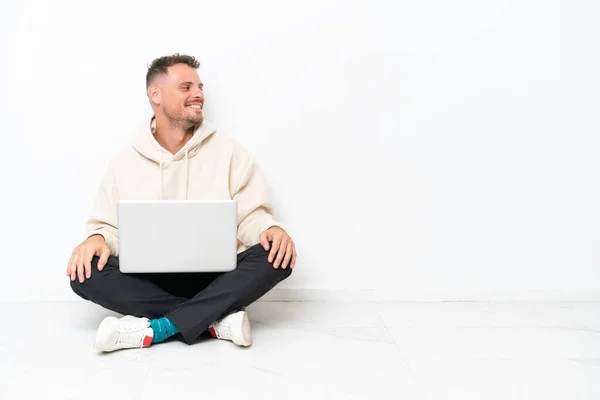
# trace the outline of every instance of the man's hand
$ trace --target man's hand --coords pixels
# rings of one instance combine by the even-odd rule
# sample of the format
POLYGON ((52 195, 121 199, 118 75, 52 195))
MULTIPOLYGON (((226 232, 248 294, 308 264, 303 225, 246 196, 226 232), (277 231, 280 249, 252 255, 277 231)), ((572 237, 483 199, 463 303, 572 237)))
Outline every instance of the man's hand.
POLYGON ((290 268, 294 268, 296 260, 296 251, 294 242, 291 238, 281 227, 273 226, 260 234, 260 243, 266 251, 269 251, 269 242, 272 241, 272 245, 268 260, 271 264, 275 258, 274 268, 277 268, 281 265, 284 270, 291 261, 290 268))
POLYGON ((93 235, 76 247, 74 249, 68 265, 66 274, 73 282, 78 276, 80 283, 84 283, 84 271, 85 273, 85 278, 89 279, 91 276, 91 261, 94 255, 98 256, 100 258, 97 265, 99 271, 101 271, 106 263, 110 254, 110 250, 103 236, 99 235, 93 235))

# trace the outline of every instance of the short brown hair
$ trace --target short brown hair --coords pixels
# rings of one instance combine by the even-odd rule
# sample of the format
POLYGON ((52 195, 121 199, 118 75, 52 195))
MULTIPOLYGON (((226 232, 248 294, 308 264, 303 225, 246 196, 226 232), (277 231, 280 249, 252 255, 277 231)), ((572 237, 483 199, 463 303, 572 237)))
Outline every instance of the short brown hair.
POLYGON ((146 87, 149 87, 152 80, 157 76, 163 74, 167 74, 169 67, 176 64, 185 64, 195 69, 199 68, 200 64, 193 56, 185 55, 181 55, 177 53, 172 55, 160 57, 152 61, 148 69, 146 76, 146 87))

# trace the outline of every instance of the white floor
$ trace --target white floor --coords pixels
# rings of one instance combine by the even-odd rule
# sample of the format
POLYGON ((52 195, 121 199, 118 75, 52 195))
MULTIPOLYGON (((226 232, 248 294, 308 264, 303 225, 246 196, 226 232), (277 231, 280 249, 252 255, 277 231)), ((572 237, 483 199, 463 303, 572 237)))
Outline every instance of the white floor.
POLYGON ((249 348, 238 348, 230 342, 208 339, 192 346, 171 342, 140 349, 104 354, 95 353, 92 346, 96 328, 103 317, 113 314, 89 303, 75 302, 69 303, 0 303, 0 399, 291 399, 568 399, 600 399, 600 303, 355 303, 315 302, 293 303, 258 302, 248 308, 252 322, 254 344, 249 348))

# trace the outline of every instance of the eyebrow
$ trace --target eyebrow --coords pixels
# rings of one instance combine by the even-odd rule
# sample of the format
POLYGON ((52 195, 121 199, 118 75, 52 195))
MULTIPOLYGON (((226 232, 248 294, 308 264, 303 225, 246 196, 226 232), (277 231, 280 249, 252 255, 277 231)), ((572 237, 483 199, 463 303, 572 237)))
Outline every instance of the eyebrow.
MULTIPOLYGON (((192 82, 183 82, 178 86, 189 85, 194 85, 194 83, 192 82)), ((202 87, 204 86, 203 83, 200 83, 199 86, 202 87)))

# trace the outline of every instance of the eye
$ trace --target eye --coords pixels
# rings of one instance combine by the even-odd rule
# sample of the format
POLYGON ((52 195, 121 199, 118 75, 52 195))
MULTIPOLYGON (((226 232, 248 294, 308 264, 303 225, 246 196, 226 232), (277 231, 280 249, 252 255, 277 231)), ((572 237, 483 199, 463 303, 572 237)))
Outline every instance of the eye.
POLYGON ((188 91, 190 87, 188 86, 184 86, 183 85, 182 90, 187 91, 188 91))

